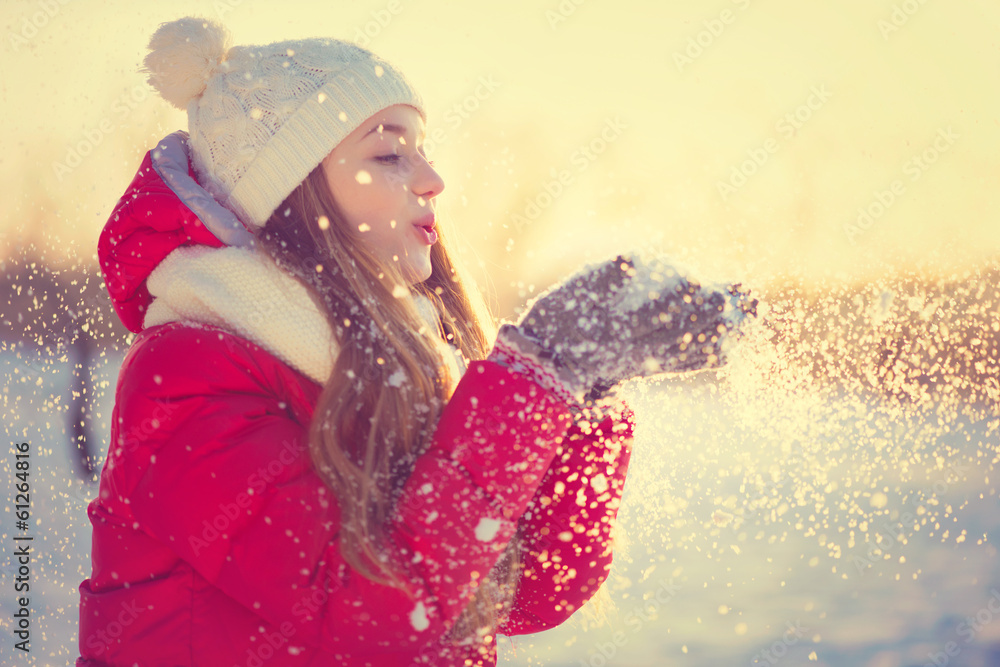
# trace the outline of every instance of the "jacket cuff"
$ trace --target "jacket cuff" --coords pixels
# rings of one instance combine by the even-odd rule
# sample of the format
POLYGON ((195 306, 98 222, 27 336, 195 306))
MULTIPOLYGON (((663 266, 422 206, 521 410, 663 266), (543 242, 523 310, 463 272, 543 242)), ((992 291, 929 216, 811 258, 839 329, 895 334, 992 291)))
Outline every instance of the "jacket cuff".
POLYGON ((494 347, 487 359, 507 367, 549 391, 569 406, 576 414, 582 407, 585 389, 578 386, 578 382, 566 370, 558 369, 544 358, 544 349, 539 341, 526 335, 515 326, 508 323, 501 326, 494 347))
POLYGON ((623 403, 618 396, 618 386, 613 387, 600 398, 593 400, 586 398, 588 388, 579 387, 579 381, 566 370, 558 368, 546 359, 545 350, 539 341, 525 334, 514 325, 508 323, 501 326, 494 347, 487 360, 506 367, 531 380, 554 395, 570 409, 574 423, 587 422, 595 426, 610 416, 617 420, 620 416, 620 407, 623 403))

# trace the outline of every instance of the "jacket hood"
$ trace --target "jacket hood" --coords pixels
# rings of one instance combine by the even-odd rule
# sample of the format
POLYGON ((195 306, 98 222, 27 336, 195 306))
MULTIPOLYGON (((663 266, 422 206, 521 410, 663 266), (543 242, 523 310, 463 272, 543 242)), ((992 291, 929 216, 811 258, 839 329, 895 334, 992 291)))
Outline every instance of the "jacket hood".
POLYGON ((233 213, 224 208, 198 184, 189 157, 186 131, 177 131, 167 136, 146 154, 133 180, 114 208, 99 238, 98 257, 106 288, 119 318, 128 330, 138 334, 144 327, 143 320, 152 299, 147 286, 147 278, 168 255, 180 246, 247 246, 254 237, 233 213))

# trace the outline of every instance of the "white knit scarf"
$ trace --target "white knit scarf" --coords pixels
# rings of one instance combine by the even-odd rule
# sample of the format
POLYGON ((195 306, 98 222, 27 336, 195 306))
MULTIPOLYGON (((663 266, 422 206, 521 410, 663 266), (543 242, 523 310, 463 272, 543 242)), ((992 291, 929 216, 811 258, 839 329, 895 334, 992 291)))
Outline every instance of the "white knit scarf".
MULTIPOLYGON (((300 282, 278 266, 261 251, 248 247, 212 247, 201 245, 177 247, 151 273, 147 280, 147 287, 154 298, 144 318, 144 328, 175 321, 214 325, 253 342, 318 383, 323 385, 329 378, 338 349, 328 322, 300 282)), ((441 352, 442 362, 448 366, 456 383, 466 369, 465 361, 456 348, 433 336, 441 352)), ((415 303, 433 333, 437 330, 435 307, 425 296, 414 293, 415 303)))

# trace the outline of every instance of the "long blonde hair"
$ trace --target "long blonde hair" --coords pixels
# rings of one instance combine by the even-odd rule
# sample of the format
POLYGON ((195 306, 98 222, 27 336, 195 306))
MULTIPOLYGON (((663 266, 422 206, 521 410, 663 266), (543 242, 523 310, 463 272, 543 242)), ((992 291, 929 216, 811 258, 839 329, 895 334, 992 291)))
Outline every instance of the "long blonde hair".
MULTIPOLYGON (((384 530, 391 519, 399 491, 412 472, 415 461, 427 448, 456 378, 450 377, 435 336, 454 344, 467 360, 484 359, 496 332, 496 324, 479 291, 450 258, 443 229, 431 251, 432 275, 426 280, 408 288, 429 298, 439 314, 437 331, 428 332, 412 298, 398 290, 405 283, 398 265, 384 266, 364 248, 340 212, 320 165, 292 192, 270 217, 258 238, 262 248, 279 265, 301 281, 327 317, 340 349, 332 371, 319 396, 309 431, 309 448, 315 469, 336 496, 341 514, 340 550, 344 558, 358 573, 373 581, 405 590, 412 600, 413 595, 398 570, 399 556, 386 547, 384 530), (387 381, 400 371, 405 374, 404 382, 387 381)), ((481 580, 473 598, 445 637, 456 643, 495 641, 495 631, 509 610, 520 571, 520 538, 515 534, 493 571, 481 580)))

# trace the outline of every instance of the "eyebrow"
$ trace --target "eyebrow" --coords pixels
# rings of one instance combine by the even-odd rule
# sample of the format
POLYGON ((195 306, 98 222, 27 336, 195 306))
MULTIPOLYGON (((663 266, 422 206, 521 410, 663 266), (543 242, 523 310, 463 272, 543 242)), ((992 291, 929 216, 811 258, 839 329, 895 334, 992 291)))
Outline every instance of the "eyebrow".
MULTIPOLYGON (((394 124, 380 123, 363 135, 358 141, 362 141, 370 135, 377 131, 381 126, 383 133, 394 133, 404 137, 408 128, 394 124)), ((421 136, 426 136, 426 132, 425 134, 421 136)))

